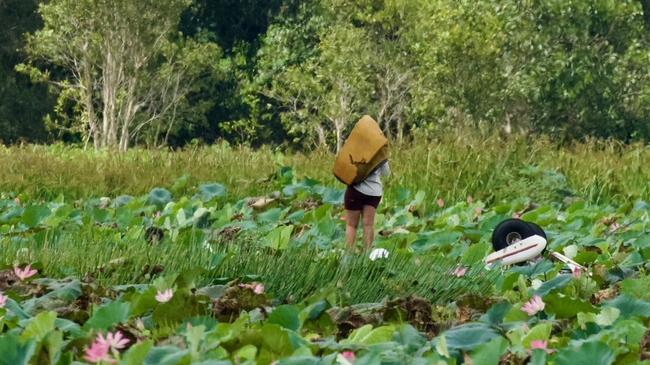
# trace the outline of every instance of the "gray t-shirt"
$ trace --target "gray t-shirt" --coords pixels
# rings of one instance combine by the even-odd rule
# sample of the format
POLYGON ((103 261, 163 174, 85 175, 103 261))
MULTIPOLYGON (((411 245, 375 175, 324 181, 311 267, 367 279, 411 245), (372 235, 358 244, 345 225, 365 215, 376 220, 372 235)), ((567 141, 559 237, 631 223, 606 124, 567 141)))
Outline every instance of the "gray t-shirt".
POLYGON ((383 196, 383 186, 381 181, 381 177, 390 175, 390 170, 389 165, 387 160, 386 162, 382 164, 374 171, 363 181, 352 186, 356 190, 366 195, 373 196, 383 196))

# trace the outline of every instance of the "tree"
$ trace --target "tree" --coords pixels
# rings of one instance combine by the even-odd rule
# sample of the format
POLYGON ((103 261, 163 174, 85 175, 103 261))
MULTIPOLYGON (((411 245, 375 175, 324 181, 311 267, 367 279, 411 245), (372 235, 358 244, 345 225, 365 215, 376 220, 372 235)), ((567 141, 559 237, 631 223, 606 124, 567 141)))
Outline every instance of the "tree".
POLYGON ((186 0, 171 0, 162 2, 153 0, 134 1, 126 0, 56 0, 40 5, 39 11, 44 21, 44 28, 29 35, 27 49, 31 61, 20 68, 36 80, 45 81, 60 88, 59 105, 72 101, 76 107, 71 126, 82 135, 86 142, 93 141, 95 147, 126 150, 132 140, 148 129, 164 131, 165 141, 176 122, 177 112, 188 94, 194 89, 193 81, 212 66, 221 55, 218 47, 212 43, 201 43, 185 39, 176 32, 181 13, 190 3, 186 0), (39 67, 40 60, 68 71, 62 78, 54 78, 48 67, 39 67), (163 129, 159 123, 167 123, 163 129))
POLYGON ((646 30, 650 31, 650 0, 640 0, 642 6, 643 14, 646 30))
POLYGON ((373 90, 370 104, 368 108, 371 114, 375 116, 386 134, 391 138, 401 141, 406 130, 412 126, 412 115, 409 111, 412 106, 414 86, 418 84, 417 76, 420 71, 407 38, 410 23, 414 21, 420 8, 416 1, 410 0, 327 0, 330 8, 335 8, 337 13, 348 23, 364 29, 370 46, 370 64, 372 68, 371 79, 373 90))
POLYGON ((0 34, 0 143, 5 142, 11 143, 24 139, 34 142, 44 141, 46 137, 46 132, 42 118, 50 111, 53 105, 53 101, 45 85, 33 85, 25 75, 15 72, 14 67, 23 61, 26 56, 19 51, 24 45, 23 33, 36 30, 42 23, 36 11, 38 5, 36 0, 5 0, 0 2, 0 23, 2 27, 0 34))
POLYGON ((422 0, 418 2, 419 10, 408 24, 404 36, 418 68, 418 83, 412 88, 414 118, 422 121, 427 127, 435 129, 450 126, 456 127, 463 124, 475 127, 486 121, 503 120, 505 104, 502 99, 502 92, 506 79, 501 71, 503 34, 494 6, 491 1, 439 1, 433 2, 422 0))
POLYGON ((198 35, 207 36, 213 39, 229 53, 235 51, 241 43, 254 44, 258 42, 260 36, 266 32, 271 22, 277 17, 291 17, 298 8, 298 4, 305 1, 293 0, 268 0, 264 1, 254 0, 194 0, 192 6, 182 15, 181 29, 184 33, 190 36, 198 35))
MULTIPOLYGON (((344 133, 352 121, 367 112, 373 87, 370 81, 371 66, 369 42, 363 30, 343 25, 327 29, 327 33, 320 34, 320 41, 314 53, 302 62, 292 65, 275 75, 268 89, 262 90, 263 94, 282 105, 283 123, 291 135, 300 138, 316 137, 319 145, 328 146, 333 141, 333 149, 339 150, 344 140, 344 133)), ((272 29, 269 35, 277 38, 267 37, 267 47, 280 47, 282 30, 275 34, 272 29)), ((265 49, 268 55, 278 54, 279 49, 265 49)))
MULTIPOLYGON (((220 138, 226 138, 233 142, 258 144, 269 143, 280 143, 286 140, 287 134, 280 122, 279 114, 267 106, 271 101, 253 90, 257 87, 254 77, 257 64, 257 54, 263 37, 271 23, 282 23, 293 20, 301 7, 310 7, 314 1, 294 0, 196 0, 182 16, 181 29, 186 36, 214 41, 224 49, 225 57, 221 65, 223 71, 202 94, 201 98, 215 101, 206 113, 208 119, 201 131, 200 137, 207 142, 220 138)), ((182 143, 195 136, 196 132, 182 130, 176 137, 175 143, 182 143)))
POLYGON ((415 81, 417 67, 409 62, 400 50, 394 50, 389 45, 385 45, 386 48, 380 48, 378 53, 379 57, 383 61, 376 65, 375 79, 377 92, 376 111, 375 113, 377 120, 389 137, 402 141, 408 122, 408 118, 407 111, 411 104, 412 100, 411 91, 415 81))
POLYGON ((570 1, 539 0, 529 1, 431 1, 421 0, 416 17, 407 23, 406 42, 411 48, 417 67, 417 81, 411 90, 414 100, 411 104, 415 119, 424 120, 427 127, 435 130, 449 126, 465 125, 475 128, 502 128, 512 131, 547 133, 567 140, 589 136, 629 139, 648 135, 649 110, 647 106, 650 74, 647 37, 637 0, 570 1))
POLYGON ((508 32, 504 48, 511 60, 511 70, 506 89, 523 96, 528 110, 529 124, 534 131, 550 134, 568 140, 590 136, 628 140, 648 136, 650 131, 647 121, 650 117, 649 99, 650 93, 650 59, 646 34, 636 0, 617 1, 613 0, 592 2, 588 1, 571 3, 544 0, 533 4, 509 7, 501 16, 508 32))
POLYGON ((415 67, 410 61, 400 33, 404 20, 412 14, 407 1, 375 1, 369 6, 363 1, 337 0, 323 0, 307 8, 303 8, 303 13, 296 20, 272 25, 264 38, 258 57, 257 91, 277 106, 276 110, 282 117, 283 124, 296 143, 308 141, 338 150, 351 126, 362 114, 371 114, 376 118, 387 134, 401 139, 408 120, 407 112, 411 101, 411 86, 415 73, 415 67))

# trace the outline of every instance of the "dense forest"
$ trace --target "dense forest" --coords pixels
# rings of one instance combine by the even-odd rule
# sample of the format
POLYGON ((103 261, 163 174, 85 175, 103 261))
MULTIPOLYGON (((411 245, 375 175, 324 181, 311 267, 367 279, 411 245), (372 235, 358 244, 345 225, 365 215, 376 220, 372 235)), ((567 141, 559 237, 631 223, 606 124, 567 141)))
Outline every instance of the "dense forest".
POLYGON ((303 148, 323 146, 336 151, 350 127, 363 114, 373 115, 392 139, 400 140, 419 133, 435 135, 451 128, 466 128, 489 132, 548 134, 560 142, 591 137, 641 141, 650 137, 650 0, 631 0, 227 0, 0 0, 0 139, 4 144, 22 142, 45 143, 61 141, 99 148, 126 149, 131 146, 182 146, 189 143, 208 143, 223 139, 232 143, 271 144, 303 148))

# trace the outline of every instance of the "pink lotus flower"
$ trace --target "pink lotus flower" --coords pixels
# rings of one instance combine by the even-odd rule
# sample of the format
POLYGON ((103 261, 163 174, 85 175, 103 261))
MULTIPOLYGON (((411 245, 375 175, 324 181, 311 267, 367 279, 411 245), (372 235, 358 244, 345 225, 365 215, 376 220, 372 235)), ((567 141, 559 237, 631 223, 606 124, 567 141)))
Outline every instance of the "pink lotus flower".
POLYGON ((254 293, 258 294, 263 294, 265 290, 265 289, 264 285, 260 283, 256 283, 253 288, 254 293))
POLYGON ((528 314, 530 316, 532 316, 541 311, 545 308, 545 304, 542 300, 542 299, 539 295, 535 295, 532 299, 523 305, 522 310, 528 314))
POLYGON ((535 340, 531 341, 531 349, 539 349, 546 350, 547 348, 547 341, 545 340, 535 340))
POLYGON ((341 354, 349 363, 354 364, 354 363, 356 360, 356 356, 354 352, 352 351, 343 351, 341 354))
POLYGON ((167 302, 172 299, 173 295, 173 291, 172 289, 168 289, 163 292, 159 291, 157 291, 157 296, 156 294, 155 298, 158 302, 163 303, 167 302))
POLYGON ((254 282, 253 283, 247 284, 239 284, 240 289, 241 288, 247 288, 253 290, 254 293, 260 295, 264 293, 265 289, 264 285, 260 283, 254 282))
POLYGON ((7 302, 8 297, 1 292, 0 293, 0 308, 3 308, 6 304, 6 300, 7 302))
POLYGON ((100 333, 97 338, 96 342, 104 344, 110 348, 116 350, 122 349, 129 343, 129 339, 125 338, 121 332, 119 331, 114 333, 108 332, 106 338, 100 333))
POLYGON ((468 269, 467 267, 459 266, 457 267, 456 267, 452 274, 457 277, 462 277, 467 273, 468 269))
POLYGON ((579 267, 574 267, 572 271, 572 275, 575 279, 579 279, 581 277, 582 273, 582 269, 579 267))
POLYGON ((38 271, 35 269, 31 269, 31 265, 32 264, 28 265, 23 269, 21 269, 17 266, 14 267, 14 274, 22 281, 23 281, 37 274, 38 271))
POLYGON ((537 349, 542 350, 548 353, 552 353, 554 351, 550 349, 548 349, 548 341, 546 340, 534 340, 532 341, 531 342, 531 350, 533 350, 537 349))
POLYGON ((92 343, 90 348, 86 349, 84 359, 92 363, 96 363, 105 362, 111 364, 118 362, 109 354, 110 347, 105 343, 96 341, 92 343))

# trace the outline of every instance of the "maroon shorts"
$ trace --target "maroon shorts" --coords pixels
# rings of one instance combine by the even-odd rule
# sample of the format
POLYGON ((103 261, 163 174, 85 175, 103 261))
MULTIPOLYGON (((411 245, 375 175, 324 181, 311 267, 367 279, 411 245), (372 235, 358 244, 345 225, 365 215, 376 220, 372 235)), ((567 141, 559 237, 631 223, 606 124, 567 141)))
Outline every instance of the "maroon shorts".
POLYGON ((348 186, 344 198, 344 205, 345 209, 354 211, 358 211, 363 210, 363 206, 372 206, 375 208, 377 208, 381 200, 382 196, 370 196, 362 193, 350 186, 348 186))

